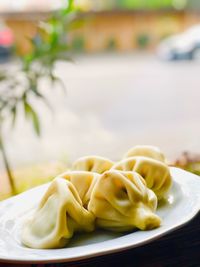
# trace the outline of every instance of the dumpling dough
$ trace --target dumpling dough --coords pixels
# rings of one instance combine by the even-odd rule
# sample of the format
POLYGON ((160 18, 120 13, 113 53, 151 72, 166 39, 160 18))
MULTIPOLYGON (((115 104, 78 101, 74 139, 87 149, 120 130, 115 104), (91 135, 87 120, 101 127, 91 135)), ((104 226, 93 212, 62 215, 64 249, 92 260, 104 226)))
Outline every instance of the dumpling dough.
POLYGON ((115 163, 110 160, 99 156, 87 156, 79 159, 75 162, 74 163, 72 167, 72 170, 78 170, 94 172, 101 174, 108 170, 112 169, 111 168, 114 164, 115 163))
POLYGON ((157 206, 157 198, 153 192, 146 187, 146 183, 140 175, 134 172, 123 172, 115 170, 111 170, 104 173, 97 182, 92 193, 88 208, 97 217, 96 222, 99 227, 115 231, 127 231, 136 228, 143 230, 148 230, 160 226, 161 220, 154 212, 157 206))
POLYGON ((140 145, 142 146, 136 146, 132 148, 125 154, 124 158, 127 158, 137 156, 143 156, 158 160, 158 161, 165 162, 166 160, 164 155, 160 150, 160 149, 154 146, 140 145))
POLYGON ((74 185, 82 201, 83 205, 83 206, 87 208, 89 200, 90 200, 91 193, 95 184, 97 180, 100 176, 100 174, 91 172, 83 171, 68 171, 58 176, 68 180, 69 181, 74 185))
POLYGON ((31 218, 25 223, 22 233, 22 243, 29 247, 34 248, 42 249, 46 248, 57 248, 65 246, 68 241, 72 236, 75 231, 89 231, 89 232, 94 230, 94 217, 92 213, 83 208, 82 203, 77 191, 71 182, 61 178, 56 178, 50 185, 47 191, 43 197, 40 203, 38 208, 31 218))
POLYGON ((134 171, 140 174, 145 180, 148 188, 152 189, 158 198, 159 199, 164 198, 169 190, 171 186, 172 182, 172 180, 169 169, 167 165, 161 162, 154 159, 149 158, 140 156, 135 156, 137 157, 131 157, 123 160, 113 166, 113 169, 115 169, 123 171, 134 171))

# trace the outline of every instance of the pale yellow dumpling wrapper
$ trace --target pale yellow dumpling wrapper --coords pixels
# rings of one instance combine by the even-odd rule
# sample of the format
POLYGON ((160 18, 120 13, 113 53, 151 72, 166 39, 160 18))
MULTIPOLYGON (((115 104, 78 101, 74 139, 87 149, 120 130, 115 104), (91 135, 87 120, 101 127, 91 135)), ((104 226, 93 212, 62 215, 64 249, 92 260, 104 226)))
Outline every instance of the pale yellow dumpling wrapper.
POLYGON ((154 146, 146 145, 139 145, 132 148, 125 154, 124 158, 127 158, 137 156, 142 156, 151 158, 162 162, 166 162, 166 160, 164 155, 160 150, 160 149, 154 146))
POLYGON ((98 227, 114 231, 128 231, 137 228, 142 230, 146 230, 159 227, 161 223, 161 219, 154 213, 157 206, 157 197, 151 190, 146 187, 146 184, 142 177, 137 173, 133 172, 123 172, 115 170, 110 170, 101 175, 101 176, 94 187, 88 207, 89 211, 93 212, 96 217, 96 223, 98 227))
POLYGON ((77 162, 76 160, 72 166, 72 170, 78 170, 94 172, 101 174, 108 170, 110 170, 114 164, 115 163, 106 158, 98 156, 85 156, 87 157, 82 157, 77 160, 77 162))
POLYGON ((63 173, 58 176, 59 177, 66 179, 72 183, 75 187, 82 201, 83 206, 87 208, 91 195, 93 188, 96 182, 100 176, 100 174, 86 171, 68 171, 63 173))
POLYGON ((74 232, 79 231, 87 231, 89 232, 94 230, 94 221, 95 219, 93 214, 85 209, 82 205, 82 203, 77 191, 71 182, 61 178, 56 178, 50 185, 47 191, 43 197, 40 203, 38 208, 31 218, 27 220, 24 225, 22 232, 22 243, 27 246, 33 248, 43 249, 52 248, 57 248, 65 246, 69 240, 73 235, 74 232))
POLYGON ((172 176, 171 178, 169 167, 164 163, 160 161, 151 158, 139 156, 135 156, 137 157, 131 157, 123 160, 117 163, 113 166, 113 170, 114 169, 122 171, 134 171, 140 174, 145 180, 148 188, 152 189, 158 198, 159 199, 160 199, 164 198, 167 194, 172 184, 172 176))

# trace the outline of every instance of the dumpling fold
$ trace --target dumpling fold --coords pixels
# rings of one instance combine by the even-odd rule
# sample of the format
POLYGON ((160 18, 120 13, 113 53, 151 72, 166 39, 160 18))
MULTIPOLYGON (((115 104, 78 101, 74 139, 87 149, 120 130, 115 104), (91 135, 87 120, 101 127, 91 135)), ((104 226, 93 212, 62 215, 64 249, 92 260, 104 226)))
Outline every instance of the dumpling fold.
POLYGON ((112 169, 111 168, 114 164, 115 163, 106 158, 98 156, 88 156, 80 158, 76 161, 75 161, 72 167, 72 170, 78 170, 94 172, 101 174, 108 170, 112 169))
POLYGON ((98 227, 115 231, 128 231, 136 228, 144 230, 155 228, 159 226, 162 220, 154 213, 157 206, 157 198, 153 192, 145 186, 146 184, 142 177, 137 173, 133 172, 126 172, 114 170, 110 170, 101 175, 100 179, 97 182, 94 187, 88 207, 89 211, 93 212, 96 217, 96 223, 98 227))
POLYGON ((142 156, 151 158, 162 162, 166 162, 166 160, 164 155, 159 148, 155 147, 156 146, 144 145, 139 145, 132 148, 125 154, 124 158, 127 158, 137 156, 142 156))
POLYGON ((148 188, 152 189, 158 198, 159 199, 164 198, 168 192, 170 188, 172 183, 172 179, 170 173, 169 167, 164 163, 160 161, 151 158, 139 156, 134 156, 136 157, 131 157, 123 160, 117 163, 113 166, 113 169, 124 171, 134 171, 140 174, 145 180, 148 188))
POLYGON ((82 201, 83 206, 87 208, 88 204, 88 203, 90 200, 91 194, 94 186, 100 176, 100 174, 86 171, 68 171, 63 173, 58 176, 59 177, 63 178, 71 182, 75 187, 82 201))
POLYGON ((65 246, 69 240, 73 235, 74 232, 79 231, 87 231, 89 232, 94 230, 94 221, 95 219, 92 213, 88 211, 82 206, 82 202, 80 198, 76 189, 73 184, 65 179, 60 178, 56 178, 50 185, 48 189, 42 199, 40 203, 38 208, 29 220, 25 222, 22 233, 22 243, 29 247, 34 248, 57 248, 65 246))

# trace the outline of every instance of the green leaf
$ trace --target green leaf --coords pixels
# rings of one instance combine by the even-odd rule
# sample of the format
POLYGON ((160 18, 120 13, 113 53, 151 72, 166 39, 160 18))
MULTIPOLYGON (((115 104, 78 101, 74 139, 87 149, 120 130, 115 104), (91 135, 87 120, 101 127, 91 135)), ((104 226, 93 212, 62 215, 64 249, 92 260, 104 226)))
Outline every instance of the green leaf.
POLYGON ((11 109, 12 117, 12 127, 14 127, 16 122, 17 112, 17 107, 15 106, 11 109))
POLYGON ((39 137, 41 133, 39 118, 37 114, 31 105, 26 101, 24 101, 24 109, 26 117, 30 119, 33 125, 33 129, 34 127, 35 132, 39 137))
POLYGON ((66 15, 70 13, 74 8, 74 0, 68 0, 67 5, 67 7, 62 9, 61 12, 62 10, 62 15, 66 15))
POLYGON ((37 135, 40 135, 40 123, 39 118, 31 103, 29 103, 30 96, 35 98, 33 99, 40 100, 51 109, 47 99, 40 92, 40 85, 42 80, 46 79, 53 84, 58 82, 62 88, 65 89, 64 83, 54 75, 55 64, 59 60, 73 61, 69 56, 69 52, 72 52, 71 46, 69 41, 66 37, 66 35, 70 30, 70 24, 74 24, 71 28, 78 28, 81 22, 77 23, 74 19, 75 12, 76 12, 74 0, 66 0, 66 6, 55 12, 43 22, 40 23, 36 35, 32 38, 28 38, 32 45, 32 50, 30 53, 21 56, 17 55, 20 65, 17 71, 0 70, 0 90, 0 111, 0 117, 2 117, 2 121, 0 121, 0 128, 8 118, 12 123, 13 127, 18 116, 20 116, 18 110, 18 105, 23 105, 23 107, 26 118, 30 120, 37 135))

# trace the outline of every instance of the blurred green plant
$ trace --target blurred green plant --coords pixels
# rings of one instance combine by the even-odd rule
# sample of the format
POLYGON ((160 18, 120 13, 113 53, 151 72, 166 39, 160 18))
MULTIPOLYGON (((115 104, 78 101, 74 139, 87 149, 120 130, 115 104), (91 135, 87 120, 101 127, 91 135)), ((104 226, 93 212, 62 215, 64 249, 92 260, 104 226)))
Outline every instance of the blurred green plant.
POLYGON ((115 38, 113 37, 111 37, 108 41, 106 48, 107 51, 115 51, 117 48, 117 43, 115 38))
POLYGON ((200 155, 198 154, 196 154, 185 151, 185 152, 182 153, 171 165, 184 169, 195 174, 200 176, 200 155))
POLYGON ((138 35, 137 39, 137 43, 139 47, 140 48, 142 49, 146 48, 149 44, 150 43, 150 39, 149 35, 145 33, 142 33, 138 35))
POLYGON ((69 57, 70 47, 67 41, 66 33, 74 26, 72 22, 76 13, 75 5, 73 0, 68 0, 65 7, 55 12, 45 21, 39 23, 38 28, 38 32, 37 37, 29 40, 32 44, 32 52, 26 55, 20 57, 16 55, 17 59, 17 69, 0 70, 0 149, 2 153, 2 157, 13 194, 16 194, 15 182, 6 151, 3 134, 4 128, 8 121, 9 121, 13 127, 20 111, 23 110, 26 119, 32 123, 35 133, 39 136, 41 132, 41 128, 40 119, 32 100, 34 99, 42 101, 44 104, 49 105, 47 100, 41 91, 40 84, 44 78, 49 80, 52 84, 59 83, 62 85, 62 81, 54 73, 55 65, 58 60, 64 60, 68 61, 72 59, 69 57))
POLYGON ((75 36, 72 41, 72 49, 74 52, 78 52, 78 53, 86 51, 85 50, 85 42, 84 37, 80 35, 81 36, 75 36))
POLYGON ((116 2, 117 6, 121 8, 136 9, 156 9, 168 7, 171 7, 173 2, 172 0, 116 0, 116 2))

